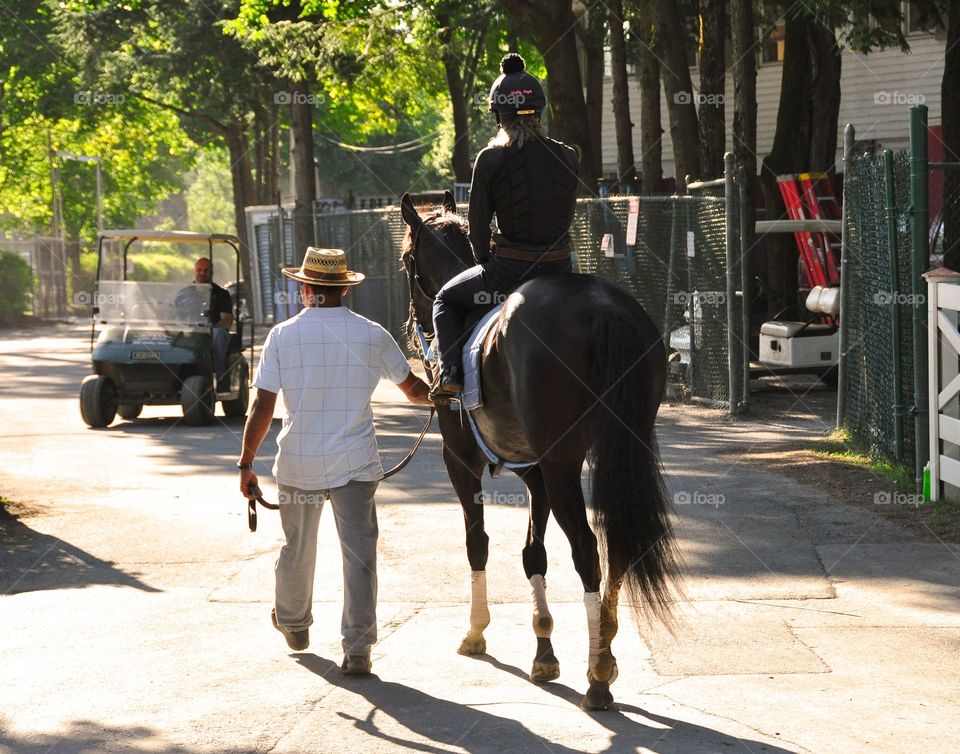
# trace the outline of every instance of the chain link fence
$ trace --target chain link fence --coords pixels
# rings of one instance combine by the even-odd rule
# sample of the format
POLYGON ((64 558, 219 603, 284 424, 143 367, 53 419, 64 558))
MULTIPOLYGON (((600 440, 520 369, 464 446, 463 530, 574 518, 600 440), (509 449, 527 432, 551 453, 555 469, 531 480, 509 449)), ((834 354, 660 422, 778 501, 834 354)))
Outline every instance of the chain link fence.
MULTIPOLYGON (((679 352, 673 357, 691 396, 721 405, 729 396, 727 343, 725 205, 722 187, 687 196, 623 197, 578 200, 571 229, 572 250, 578 272, 597 275, 619 284, 634 295, 660 327, 666 343, 679 352), (632 201, 637 210, 635 243, 627 244, 632 201)), ((314 216, 314 243, 319 246, 345 249, 351 267, 365 273, 367 280, 352 290, 345 303, 356 312, 380 323, 400 340, 408 311, 408 286, 400 261, 405 226, 397 206, 386 208, 337 213, 319 213, 314 216)), ((273 207, 273 213, 256 216, 248 212, 254 271, 258 279, 255 292, 262 320, 277 322, 296 311, 277 305, 290 297, 279 267, 299 264, 288 255, 294 244, 288 234, 281 245, 281 227, 287 228, 291 219, 273 207)))
POLYGON ((32 285, 28 301, 31 316, 50 319, 63 318, 69 314, 68 300, 68 259, 79 257, 79 243, 51 237, 36 237, 22 240, 0 239, 0 251, 7 251, 17 254, 31 267, 32 285))
POLYGON ((925 304, 914 300, 911 281, 910 154, 904 150, 893 155, 893 213, 888 217, 884 161, 882 155, 866 155, 855 159, 845 178, 844 187, 848 217, 847 268, 849 291, 845 315, 848 319, 846 426, 853 436, 865 446, 871 456, 912 465, 916 449, 908 411, 913 401, 913 341, 911 318, 913 306, 925 304), (897 373, 901 387, 899 396, 894 392, 897 373), (898 432, 898 421, 905 427, 898 432))

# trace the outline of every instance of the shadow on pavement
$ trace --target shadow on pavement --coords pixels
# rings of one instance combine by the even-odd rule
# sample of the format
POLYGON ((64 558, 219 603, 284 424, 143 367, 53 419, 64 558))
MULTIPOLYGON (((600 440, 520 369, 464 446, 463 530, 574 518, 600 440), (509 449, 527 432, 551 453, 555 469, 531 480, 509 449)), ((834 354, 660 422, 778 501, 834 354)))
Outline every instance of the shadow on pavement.
MULTIPOLYGON (((450 750, 442 747, 455 746, 470 752, 546 751, 572 754, 581 750, 566 747, 553 740, 543 739, 518 721, 485 712, 475 707, 438 698, 402 684, 383 681, 376 677, 358 678, 342 676, 336 663, 313 654, 298 654, 295 659, 301 665, 333 685, 364 697, 373 707, 365 719, 355 718, 343 712, 337 712, 345 720, 352 721, 357 730, 403 748, 439 754, 450 750), (379 729, 374 718, 378 710, 408 729, 435 742, 436 746, 403 739, 379 729)), ((570 715, 587 715, 613 733, 608 751, 634 751, 638 747, 657 752, 717 750, 728 747, 732 750, 761 751, 788 754, 789 750, 754 741, 728 736, 711 729, 652 714, 634 706, 622 705, 605 712, 587 713, 579 710, 580 693, 565 685, 550 682, 541 687, 571 705, 570 715), (624 716, 623 712, 639 714, 651 721, 650 727, 624 716)), ((525 680, 528 674, 515 667, 504 664, 484 654, 478 658, 525 680)))
POLYGON ((108 726, 92 720, 78 720, 70 722, 63 732, 20 735, 12 734, 0 720, 0 751, 10 751, 19 754, 48 754, 53 751, 59 754, 85 754, 89 752, 109 751, 115 754, 141 754, 148 751, 162 751, 168 754, 198 754, 201 750, 207 754, 239 754, 250 751, 249 747, 213 750, 205 746, 199 749, 177 745, 163 739, 161 735, 147 727, 128 727, 108 726))
MULTIPOLYGON (((591 715, 593 720, 607 728, 613 734, 609 751, 634 751, 637 747, 656 752, 679 751, 719 751, 723 750, 757 752, 757 751, 790 754, 790 750, 749 739, 744 739, 726 735, 718 731, 649 712, 639 707, 616 702, 613 709, 604 712, 582 713, 591 715), (650 727, 640 724, 625 716, 624 712, 641 715, 659 727, 650 727)), ((579 709, 582 693, 566 685, 555 681, 537 686, 579 709)), ((472 656, 522 680, 528 680, 528 673, 515 666, 506 664, 487 654, 472 656)), ((616 684, 611 689, 616 700, 616 684)))
POLYGON ((108 585, 127 586, 149 592, 161 591, 142 582, 134 576, 115 567, 111 562, 102 560, 56 537, 38 532, 12 515, 4 506, 0 506, 0 595, 11 594, 49 589, 81 588, 93 585, 108 585))

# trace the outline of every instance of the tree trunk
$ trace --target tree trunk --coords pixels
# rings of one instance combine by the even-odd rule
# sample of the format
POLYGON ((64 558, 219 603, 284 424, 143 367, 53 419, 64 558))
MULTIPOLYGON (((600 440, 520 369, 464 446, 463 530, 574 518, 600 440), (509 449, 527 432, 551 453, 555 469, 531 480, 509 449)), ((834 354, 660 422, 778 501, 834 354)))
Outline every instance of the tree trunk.
POLYGON ((247 134, 239 124, 232 124, 227 128, 226 137, 229 151, 236 231, 240 244, 241 267, 245 281, 252 282, 250 248, 245 219, 245 207, 256 204, 256 191, 252 171, 247 134))
MULTIPOLYGON (((960 82, 960 0, 949 0, 947 12, 947 33, 945 62, 942 83, 942 117, 945 161, 960 162, 960 82)), ((960 170, 944 170, 944 265, 951 269, 960 271, 960 170)))
POLYGON ((517 21, 518 26, 529 29, 534 43, 543 56, 547 70, 549 124, 552 136, 575 148, 580 154, 579 173, 581 193, 595 194, 597 177, 591 157, 593 153, 592 136, 589 129, 575 35, 568 33, 577 22, 572 10, 572 0, 501 0, 502 7, 517 21))
POLYGON ((700 94, 698 111, 702 174, 706 178, 716 178, 723 174, 723 157, 726 145, 725 108, 725 70, 726 2, 722 0, 700 0, 700 83, 700 94))
MULTIPOLYGON (((771 153, 765 158, 761 177, 767 220, 786 217, 785 209, 777 184, 778 175, 810 171, 828 170, 834 166, 839 95, 840 57, 834 34, 815 19, 803 13, 787 14, 785 29, 785 50, 777 124, 771 153)), ((772 316, 799 316, 797 253, 794 238, 771 237, 768 241, 767 279, 769 288, 768 313, 772 316)))
POLYGON ((580 36, 586 59, 586 89, 585 102, 589 132, 591 136, 591 159, 593 163, 592 172, 599 177, 603 172, 602 137, 604 65, 604 51, 606 12, 603 4, 595 4, 588 8, 581 19, 580 36))
POLYGON ((452 48, 452 34, 453 30, 450 15, 445 12, 435 14, 439 26, 438 37, 441 47, 441 57, 444 67, 448 89, 452 106, 455 139, 453 147, 452 163, 455 181, 469 184, 473 170, 470 159, 470 151, 468 105, 466 98, 464 83, 460 71, 459 60, 452 48))
POLYGON ((313 122, 313 109, 306 84, 297 82, 292 85, 291 119, 291 129, 294 141, 294 153, 290 159, 295 171, 294 188, 294 198, 295 206, 293 216, 294 256, 296 260, 302 259, 307 247, 313 245, 313 220, 312 216, 313 204, 316 197, 316 185, 312 126, 313 122))
POLYGON ((637 64, 640 92, 640 139, 641 161, 641 189, 640 193, 654 195, 662 193, 664 188, 662 160, 662 126, 660 68, 659 60, 652 50, 653 38, 651 33, 652 23, 648 17, 638 47, 638 59, 637 64))
POLYGON ((632 124, 630 110, 626 54, 623 23, 623 0, 610 0, 609 15, 612 79, 613 110, 617 144, 618 169, 617 190, 621 193, 635 193, 637 188, 633 146, 632 124))
MULTIPOLYGON (((733 148, 737 164, 744 166, 752 187, 757 173, 756 137, 757 123, 757 62, 755 50, 755 37, 756 31, 753 7, 753 0, 731 0, 731 29, 734 89, 733 148)), ((753 196, 752 188, 748 195, 753 196)))
POLYGON ((686 51, 686 35, 682 16, 675 2, 671 0, 654 0, 653 7, 656 18, 656 51, 664 62, 661 72, 669 117, 674 156, 675 173, 679 186, 688 175, 697 178, 702 177, 699 149, 698 119, 686 51))
MULTIPOLYGON (((753 0, 732 0, 730 4, 730 27, 734 100, 733 131, 733 151, 736 165, 742 166, 747 200, 744 214, 746 227, 740 230, 746 235, 746 245, 750 252, 741 262, 748 266, 747 279, 752 280, 751 270, 765 269, 767 264, 765 245, 754 243, 757 163, 756 144, 757 116, 757 78, 756 33, 753 0)), ((745 300, 749 299, 751 291, 745 291, 745 300)))

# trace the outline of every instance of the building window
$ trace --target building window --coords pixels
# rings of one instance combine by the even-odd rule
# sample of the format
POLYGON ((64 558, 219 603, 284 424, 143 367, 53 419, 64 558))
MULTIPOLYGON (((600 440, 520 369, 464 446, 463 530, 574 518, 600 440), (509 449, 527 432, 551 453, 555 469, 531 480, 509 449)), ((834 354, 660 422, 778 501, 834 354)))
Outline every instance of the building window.
POLYGON ((762 39, 762 63, 773 63, 782 62, 784 58, 784 50, 785 28, 784 24, 778 24, 765 33, 762 39))
POLYGON ((933 34, 937 27, 935 16, 929 12, 927 4, 921 2, 911 1, 904 3, 906 30, 906 34, 933 34))

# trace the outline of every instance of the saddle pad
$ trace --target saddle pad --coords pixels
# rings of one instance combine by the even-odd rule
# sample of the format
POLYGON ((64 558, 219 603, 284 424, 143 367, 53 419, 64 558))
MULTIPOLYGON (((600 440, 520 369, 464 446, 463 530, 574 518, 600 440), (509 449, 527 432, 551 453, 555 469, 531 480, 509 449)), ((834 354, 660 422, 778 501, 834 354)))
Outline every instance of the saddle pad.
POLYGON ((494 320, 504 306, 500 303, 484 315, 473 329, 463 348, 462 357, 464 373, 464 385, 461 399, 463 408, 469 411, 479 408, 483 404, 480 380, 480 361, 484 340, 494 320))
MULTIPOLYGON (((498 464, 502 460, 492 451, 484 440, 472 416, 469 412, 483 405, 480 376, 480 362, 485 339, 490 328, 503 306, 502 302, 485 314, 473 329, 468 340, 463 349, 464 387, 461 397, 461 407, 466 410, 470 426, 478 445, 491 464, 498 464)), ((505 461, 503 465, 507 468, 523 468, 533 465, 535 461, 505 461)))

